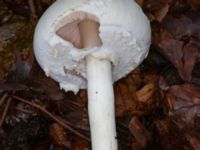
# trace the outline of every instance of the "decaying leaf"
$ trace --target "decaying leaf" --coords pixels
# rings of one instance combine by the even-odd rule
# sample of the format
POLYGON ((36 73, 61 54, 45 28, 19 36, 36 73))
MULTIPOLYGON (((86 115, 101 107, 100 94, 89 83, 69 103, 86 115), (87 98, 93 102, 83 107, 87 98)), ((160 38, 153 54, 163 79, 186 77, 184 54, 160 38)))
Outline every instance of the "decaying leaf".
POLYGON ((166 1, 161 0, 155 1, 151 0, 148 0, 144 1, 144 6, 145 10, 148 10, 148 16, 152 16, 149 18, 152 18, 151 21, 155 20, 159 22, 160 22, 164 19, 168 12, 170 7, 171 0, 164 0, 166 1))
POLYGON ((159 136, 159 144, 161 145, 161 149, 166 150, 180 150, 178 149, 187 150, 191 150, 191 147, 189 143, 186 139, 184 135, 184 132, 181 131, 175 123, 171 120, 167 118, 163 118, 163 119, 155 121, 155 128, 157 135, 158 138, 159 136))
POLYGON ((131 73, 127 78, 122 80, 116 84, 114 88, 115 88, 116 108, 117 111, 116 112, 117 117, 121 117, 128 113, 129 114, 136 113, 136 108, 138 103, 135 96, 136 90, 140 87, 141 83, 140 73, 137 69, 131 73))
POLYGON ((191 84, 185 84, 181 85, 177 85, 171 86, 168 90, 169 93, 174 96, 178 98, 180 98, 187 102, 196 103, 200 103, 200 88, 195 86, 191 84))
POLYGON ((182 77, 184 79, 188 81, 190 81, 192 78, 192 72, 194 67, 198 60, 198 55, 200 54, 199 49, 200 47, 196 46, 195 43, 192 42, 188 43, 185 47, 184 45, 183 52, 184 56, 183 57, 183 68, 182 72, 180 69, 180 74, 182 77))
POLYGON ((144 0, 134 0, 142 7, 143 6, 144 0))
POLYGON ((171 95, 172 103, 173 103, 173 107, 174 111, 171 111, 175 114, 177 114, 182 117, 183 120, 190 124, 194 122, 192 120, 195 118, 193 117, 200 116, 200 88, 195 86, 191 84, 185 84, 181 85, 176 85, 172 86, 168 89, 167 93, 171 95))
POLYGON ((199 11, 200 9, 200 1, 198 0, 189 0, 189 1, 191 5, 194 10, 199 11))
POLYGON ((165 38, 167 39, 162 40, 160 44, 159 45, 162 49, 162 51, 164 54, 176 68, 178 68, 182 69, 183 67, 182 59, 183 55, 182 48, 184 43, 180 41, 169 38, 165 38))
MULTIPOLYGON (((130 150, 128 149, 140 150, 145 148, 149 149, 176 150, 200 150, 199 137, 200 130, 199 126, 200 122, 196 122, 200 115, 200 41, 200 0, 136 0, 150 19, 152 32, 152 45, 150 49, 150 54, 144 62, 136 69, 126 77, 122 79, 114 85, 115 91, 118 142, 120 150, 130 150), (160 55, 151 55, 154 52, 160 55)), ((37 102, 44 106, 62 121, 67 124, 89 135, 89 128, 87 110, 87 92, 84 90, 75 95, 69 92, 65 93, 59 89, 58 84, 47 78, 38 66, 34 61, 32 52, 33 32, 35 28, 36 20, 29 20, 31 15, 30 6, 27 1, 19 0, 4 0, 0 2, 0 101, 5 93, 12 97, 12 93, 34 100, 39 99, 37 102)), ((65 130, 60 125, 53 123, 46 115, 40 115, 36 109, 31 109, 31 114, 29 110, 30 106, 24 104, 22 108, 20 103, 14 100, 9 108, 3 128, 0 131, 0 144, 2 149, 32 149, 33 147, 37 149, 59 149, 90 150, 90 143, 84 140, 75 137, 70 133, 65 134, 65 130)), ((35 9, 35 14, 39 17, 47 7, 48 7, 56 0, 29 0, 35 9)), ((64 68, 64 71, 68 73, 77 74, 71 70, 64 68)), ((3 103, 0 106, 0 112, 5 109, 3 103)))
POLYGON ((172 101, 172 96, 169 94, 165 94, 165 100, 164 98, 165 102, 166 106, 167 106, 168 110, 172 111, 174 107, 173 100, 172 101))
POLYGON ((85 141, 81 140, 76 140, 74 143, 73 149, 76 150, 89 150, 89 143, 85 141))
POLYGON ((186 137, 187 139, 190 143, 190 144, 194 150, 199 150, 200 148, 200 140, 196 137, 197 136, 191 133, 186 133, 186 137))
POLYGON ((167 14, 169 10, 170 5, 166 3, 164 6, 165 7, 163 7, 159 10, 154 13, 155 20, 159 22, 161 22, 167 14))
POLYGON ((52 123, 54 124, 50 125, 49 130, 49 134, 51 138, 52 138, 55 143, 61 146, 63 146, 67 148, 71 147, 70 146, 70 142, 65 135, 65 131, 63 127, 60 125, 56 123, 52 123))
POLYGON ((133 117, 130 122, 129 125, 129 129, 134 137, 135 137, 137 144, 138 142, 141 148, 145 148, 150 140, 151 136, 149 132, 146 128, 140 121, 137 117, 133 117))
POLYGON ((150 99, 155 91, 155 85, 152 83, 145 85, 142 89, 136 92, 136 94, 138 101, 143 102, 144 102, 144 103, 150 99))
POLYGON ((184 42, 178 40, 167 38, 166 39, 161 41, 159 45, 162 49, 162 52, 170 61, 177 69, 181 78, 187 81, 190 81, 192 78, 192 72, 195 65, 198 61, 199 53, 199 47, 193 42, 192 41, 186 45, 184 45, 184 42))

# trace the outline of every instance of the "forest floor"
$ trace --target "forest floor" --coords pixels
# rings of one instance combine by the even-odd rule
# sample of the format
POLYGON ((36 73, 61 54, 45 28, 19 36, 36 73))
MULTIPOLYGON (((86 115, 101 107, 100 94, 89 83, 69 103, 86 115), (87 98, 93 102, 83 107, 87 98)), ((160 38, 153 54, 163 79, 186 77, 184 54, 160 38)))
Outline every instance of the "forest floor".
MULTIPOLYGON (((151 21, 152 37, 152 43, 148 57, 144 60, 142 64, 127 76, 114 84, 114 88, 116 97, 116 115, 119 150, 200 150, 200 40, 200 0, 137 0, 137 1, 151 21)), ((42 14, 53 2, 53 0, 0 0, 0 145, 2 150, 16 150, 20 149, 27 150, 44 150, 48 149, 57 150, 90 150, 90 131, 88 122, 87 107, 87 95, 86 90, 81 90, 76 96, 71 92, 66 93, 60 89, 57 83, 46 76, 39 66, 34 58, 33 51, 33 35, 36 24, 42 14)))

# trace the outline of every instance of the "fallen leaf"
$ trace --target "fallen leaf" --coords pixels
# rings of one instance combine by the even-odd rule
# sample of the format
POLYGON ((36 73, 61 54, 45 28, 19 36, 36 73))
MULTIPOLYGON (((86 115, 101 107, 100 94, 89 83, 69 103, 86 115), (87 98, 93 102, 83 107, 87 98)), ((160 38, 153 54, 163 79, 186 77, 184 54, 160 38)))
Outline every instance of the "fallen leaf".
POLYGON ((152 83, 148 83, 150 84, 145 85, 142 89, 136 92, 136 94, 138 101, 146 103, 144 102, 146 102, 150 99, 155 91, 155 85, 152 83))
POLYGON ((175 65, 176 68, 181 68, 181 69, 183 68, 183 64, 181 58, 182 60, 183 54, 182 50, 183 46, 184 43, 182 41, 174 40, 176 39, 167 38, 163 40, 159 43, 159 45, 162 49, 162 51, 166 57, 170 60, 171 63, 175 65))
POLYGON ((0 42, 0 53, 4 51, 3 47, 2 46, 0 42))
POLYGON ((149 11, 150 12, 154 12, 159 10, 163 8, 165 5, 166 4, 170 3, 171 0, 164 0, 166 1, 162 0, 156 0, 158 1, 152 0, 145 0, 144 3, 144 5, 145 9, 149 11))
POLYGON ((198 0, 189 0, 190 3, 189 3, 192 7, 194 10, 199 11, 200 9, 200 1, 198 0))
POLYGON ((159 22, 161 22, 163 19, 167 14, 170 6, 171 0, 156 0, 158 1, 150 0, 145 0, 144 2, 144 6, 143 6, 144 8, 147 12, 147 14, 151 21, 155 20, 159 22))
POLYGON ((164 7, 163 7, 159 10, 155 12, 154 11, 155 20, 159 22, 160 22, 164 19, 167 14, 169 10, 170 6, 169 4, 165 4, 164 7))
POLYGON ((196 103, 200 103, 200 88, 191 84, 186 84, 188 83, 181 85, 175 85, 171 86, 168 90, 169 93, 174 96, 180 98, 186 102, 196 103))
POLYGON ((89 146, 90 147, 88 142, 87 142, 84 140, 76 140, 73 145, 73 150, 89 150, 89 146))
POLYGON ((166 91, 169 87, 168 83, 166 81, 163 76, 160 76, 159 81, 159 87, 164 91, 166 91))
POLYGON ((41 2, 47 5, 53 4, 52 3, 56 0, 41 0, 41 2))
POLYGON ((138 104, 137 99, 135 95, 135 94, 137 90, 140 87, 142 80, 141 81, 140 71, 137 69, 133 71, 127 78, 123 79, 120 81, 114 86, 116 103, 116 116, 118 117, 122 117, 126 114, 131 114, 136 113, 139 111, 136 109, 138 104))
POLYGON ((167 150, 191 150, 190 144, 189 144, 185 138, 184 133, 182 130, 180 130, 178 126, 169 118, 166 117, 155 121, 154 123, 155 125, 155 129, 157 134, 156 138, 159 138, 159 144, 160 144, 162 148, 160 149, 167 150))
POLYGON ((144 0, 135 0, 136 3, 140 5, 140 7, 142 7, 144 2, 144 0))
POLYGON ((179 40, 185 36, 195 36, 199 37, 200 28, 200 24, 199 19, 195 19, 200 17, 199 16, 198 13, 193 19, 192 16, 181 15, 181 17, 176 17, 171 15, 167 15, 163 21, 162 22, 162 27, 172 34, 174 37, 175 38, 179 40))
POLYGON ((197 139, 196 135, 194 135, 191 133, 186 133, 186 137, 187 139, 190 143, 190 144, 194 150, 200 150, 200 142, 198 138, 197 139))
POLYGON ((163 40, 159 43, 159 45, 162 50, 162 52, 167 59, 168 57, 168 59, 178 70, 182 70, 183 68, 183 61, 182 63, 183 54, 182 50, 184 43, 182 41, 174 40, 176 39, 167 38, 163 40))
POLYGON ((131 114, 136 110, 136 106, 137 104, 136 99, 135 99, 131 96, 135 93, 131 93, 135 91, 130 92, 126 84, 120 83, 119 82, 117 86, 115 86, 116 100, 116 116, 118 117, 122 117, 126 114, 129 113, 127 114, 131 114))
POLYGON ((183 79, 187 80, 185 81, 190 81, 192 78, 192 72, 194 67, 198 60, 198 54, 200 53, 199 50, 200 47, 198 47, 195 45, 196 44, 191 42, 189 43, 185 46, 183 48, 183 55, 184 53, 183 60, 183 66, 182 70, 179 71, 182 78, 183 79))
POLYGON ((172 96, 166 93, 165 96, 165 100, 164 98, 165 102, 166 107, 167 105, 168 110, 172 111, 174 107, 173 100, 172 101, 172 96))
POLYGON ((52 123, 54 124, 50 125, 49 130, 49 134, 51 138, 52 138, 55 143, 61 146, 63 146, 67 148, 70 148, 70 142, 65 135, 65 131, 63 127, 63 126, 60 125, 56 123, 52 123))
POLYGON ((150 140, 151 136, 148 130, 147 129, 140 121, 137 117, 133 117, 130 122, 129 125, 129 129, 132 134, 135 138, 137 143, 140 143, 138 144, 142 147, 140 148, 145 148, 150 140))
POLYGON ((186 45, 184 45, 184 42, 177 40, 169 38, 166 38, 159 43, 159 45, 162 50, 161 50, 165 57, 169 59, 169 60, 177 69, 182 79, 186 81, 191 81, 192 77, 192 72, 195 65, 198 61, 199 53, 199 47, 196 43, 192 41, 190 42, 186 45))
POLYGON ((191 83, 196 84, 194 85, 200 86, 200 70, 199 72, 200 68, 200 61, 199 59, 199 63, 196 64, 193 71, 192 76, 192 78, 191 83))
POLYGON ((174 114, 178 115, 188 124, 192 124, 194 119, 196 116, 200 116, 200 88, 191 84, 189 84, 185 83, 187 84, 178 85, 174 85, 169 88, 167 92, 170 96, 171 94, 171 100, 173 104, 173 111, 170 111, 174 114))

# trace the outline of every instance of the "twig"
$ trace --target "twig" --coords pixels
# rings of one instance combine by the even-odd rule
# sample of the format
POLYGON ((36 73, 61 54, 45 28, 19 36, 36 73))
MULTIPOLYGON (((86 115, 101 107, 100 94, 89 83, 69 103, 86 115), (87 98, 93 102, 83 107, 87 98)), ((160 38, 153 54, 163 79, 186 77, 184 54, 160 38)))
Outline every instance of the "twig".
POLYGON ((8 111, 8 109, 10 105, 12 98, 13 97, 9 97, 6 104, 2 115, 0 121, 0 128, 1 128, 4 122, 6 115, 8 111))
POLYGON ((41 106, 37 104, 31 102, 27 100, 17 96, 13 96, 13 98, 29 105, 36 108, 47 115, 52 119, 56 121, 57 123, 61 125, 66 129, 70 131, 80 137, 88 141, 90 141, 90 139, 84 135, 78 132, 74 129, 63 122, 51 113, 41 106))
POLYGON ((14 109, 22 113, 28 114, 29 115, 33 114, 33 111, 28 110, 23 108, 15 107, 14 109))
POLYGON ((3 105, 3 104, 8 96, 8 93, 5 93, 0 99, 0 106, 3 105))
POLYGON ((28 0, 29 7, 31 12, 31 16, 34 18, 37 18, 36 10, 35 5, 33 0, 28 0))
MULTIPOLYGON (((64 122, 64 123, 72 126, 72 124, 59 116, 57 116, 60 120, 64 122)), ((75 126, 75 128, 81 130, 88 131, 88 128, 86 128, 79 126, 75 126)))

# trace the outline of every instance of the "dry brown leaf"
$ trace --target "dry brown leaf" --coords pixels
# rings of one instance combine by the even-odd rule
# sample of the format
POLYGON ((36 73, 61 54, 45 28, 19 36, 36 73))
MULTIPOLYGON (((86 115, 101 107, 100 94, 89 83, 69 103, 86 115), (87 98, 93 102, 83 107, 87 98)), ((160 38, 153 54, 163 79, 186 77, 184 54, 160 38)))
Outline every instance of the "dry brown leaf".
POLYGON ((0 81, 3 80, 4 76, 4 74, 3 70, 0 69, 0 81))
POLYGON ((195 17, 193 13, 193 16, 191 16, 181 15, 181 17, 175 17, 171 15, 167 15, 165 19, 162 22, 162 27, 170 32, 176 39, 180 39, 184 37, 185 36, 195 36, 199 37, 200 25, 199 18, 199 14, 194 14, 196 15, 195 17))
POLYGON ((197 11, 199 11, 200 9, 200 1, 198 0, 189 0, 189 4, 191 4, 192 8, 197 11))
POLYGON ((54 124, 50 125, 49 130, 49 134, 51 138, 52 138, 55 143, 61 146, 65 146, 67 148, 71 147, 70 146, 70 141, 68 140, 67 139, 65 135, 65 131, 63 127, 60 125, 56 123, 52 123, 54 124))
POLYGON ((2 46, 0 42, 0 53, 4 51, 3 47, 2 46))
POLYGON ((126 107, 123 105, 125 105, 123 101, 123 96, 122 98, 121 92, 119 88, 119 86, 115 86, 114 88, 115 92, 115 96, 116 110, 116 117, 123 117, 126 111, 126 107))
POLYGON ((191 42, 189 43, 185 46, 184 45, 183 52, 184 55, 183 60, 183 69, 180 73, 181 77, 186 80, 189 81, 192 79, 192 72, 194 67, 198 60, 198 55, 200 54, 199 49, 200 48, 196 46, 195 43, 191 42))
POLYGON ((184 132, 180 130, 176 124, 170 119, 166 117, 167 118, 162 118, 161 120, 157 120, 154 122, 155 126, 156 133, 157 137, 155 138, 159 138, 159 143, 162 147, 163 150, 191 150, 190 146, 186 139, 185 140, 184 132))
POLYGON ((156 21, 160 22, 164 19, 167 14, 169 10, 170 6, 169 4, 165 4, 164 7, 163 7, 159 10, 154 13, 155 19, 156 21))
POLYGON ((122 83, 117 83, 119 84, 115 87, 116 99, 116 116, 119 117, 123 117, 126 113, 133 114, 131 113, 135 111, 133 110, 136 110, 136 105, 137 105, 136 101, 132 98, 132 94, 135 94, 130 91, 129 90, 127 85, 122 83))
POLYGON ((186 102, 196 103, 200 103, 200 88, 195 86, 191 84, 185 84, 181 85, 177 85, 171 86, 168 90, 169 93, 174 96, 178 98, 180 98, 186 102))
POLYGON ((90 147, 88 142, 87 142, 84 140, 76 140, 73 145, 72 148, 73 146, 73 150, 89 150, 89 146, 90 147))
POLYGON ((163 99, 164 95, 157 87, 155 83, 156 79, 159 78, 154 75, 150 74, 144 76, 143 80, 139 79, 140 83, 135 84, 134 85, 135 81, 132 77, 132 75, 121 81, 117 83, 115 87, 116 107, 116 116, 119 117, 123 117, 126 115, 133 115, 143 116, 143 115, 148 113, 154 111, 161 101, 159 100, 163 99), (142 84, 147 84, 141 89, 140 89, 142 84))
POLYGON ((141 73, 139 69, 137 68, 131 72, 130 77, 134 83, 131 84, 134 85, 136 89, 140 87, 141 85, 142 80, 141 77, 141 73))
POLYGON ((173 110, 174 106, 172 98, 172 96, 166 93, 165 96, 165 100, 164 98, 165 102, 166 106, 167 106, 168 110, 173 110))
POLYGON ((146 103, 144 102, 146 102, 150 99, 155 91, 155 85, 152 83, 148 83, 150 84, 145 85, 142 89, 136 92, 136 94, 138 101, 146 103))
POLYGON ((143 78, 144 85, 145 84, 156 83, 158 79, 158 75, 154 73, 148 73, 150 74, 146 74, 143 78))
POLYGON ((198 61, 199 53, 200 55, 199 49, 199 45, 196 44, 196 41, 191 41, 186 45, 184 45, 184 42, 177 40, 169 38, 166 38, 159 43, 159 45, 162 50, 161 50, 165 57, 169 59, 169 60, 177 69, 182 79, 186 81, 190 81, 192 78, 192 72, 195 65, 198 61))
POLYGON ((147 14, 147 15, 150 19, 151 23, 154 19, 155 20, 159 22, 161 22, 163 19, 167 14, 170 6, 171 0, 156 0, 158 1, 152 0, 147 0, 145 1, 144 2, 144 9, 146 10, 147 14))
POLYGON ((176 68, 181 70, 183 68, 183 64, 182 59, 183 55, 182 48, 184 43, 182 41, 174 40, 176 39, 167 38, 163 40, 159 43, 159 45, 162 49, 163 54, 165 55, 176 68))
POLYGON ((138 102, 137 103, 135 94, 138 89, 141 85, 142 82, 140 72, 138 69, 136 69, 128 76, 124 79, 123 79, 114 86, 115 93, 116 105, 116 116, 118 117, 122 117, 126 114, 141 113, 136 110, 136 109, 138 102))
POLYGON ((162 76, 161 75, 158 82, 160 83, 158 83, 161 90, 162 89, 164 91, 166 91, 169 87, 169 86, 164 77, 162 76))
POLYGON ((164 4, 167 4, 171 2, 171 0, 156 0, 158 1, 152 0, 145 0, 144 3, 145 9, 149 11, 149 12, 153 12, 157 11, 161 9, 166 5, 164 4))
POLYGON ((197 48, 194 44, 190 43, 185 46, 184 47, 184 42, 173 39, 164 39, 166 40, 162 40, 159 45, 162 49, 163 54, 167 57, 170 61, 177 69, 179 73, 179 74, 183 80, 190 81, 192 77, 192 73, 194 66, 198 60, 198 46, 197 48))
POLYGON ((149 132, 146 128, 140 121, 137 117, 133 117, 130 122, 129 125, 129 129, 132 134, 135 137, 137 144, 138 142, 141 148, 145 148, 150 140, 151 136, 149 132))
POLYGON ((145 0, 135 0, 135 2, 141 6, 142 7, 143 7, 144 1, 145 0))
POLYGON ((159 43, 164 40, 167 39, 173 39, 173 38, 172 34, 168 31, 164 29, 162 31, 158 28, 152 28, 153 32, 153 37, 152 41, 154 45, 159 46, 159 43))
POLYGON ((191 124, 192 124, 194 119, 196 116, 200 116, 200 88, 195 86, 191 84, 184 84, 180 85, 174 85, 169 88, 167 92, 171 97, 173 105, 173 109, 172 113, 180 116, 186 123, 191 124))
POLYGON ((47 4, 48 5, 52 4, 55 0, 41 0, 41 2, 47 4))
POLYGON ((187 139, 190 143, 190 144, 194 150, 200 150, 200 140, 196 137, 197 136, 190 133, 186 133, 186 137, 187 139))
POLYGON ((159 104, 163 96, 162 92, 157 88, 156 83, 158 79, 157 75, 152 73, 143 75, 143 78, 138 70, 137 70, 133 72, 126 78, 117 83, 114 87, 115 91, 116 107, 116 113, 117 117, 122 117, 125 115, 131 115, 136 114, 134 115, 142 116, 147 113, 154 110, 159 104), (146 85, 143 88, 142 87, 141 89, 142 85, 146 85))

